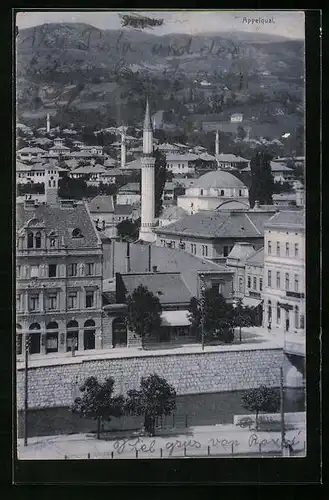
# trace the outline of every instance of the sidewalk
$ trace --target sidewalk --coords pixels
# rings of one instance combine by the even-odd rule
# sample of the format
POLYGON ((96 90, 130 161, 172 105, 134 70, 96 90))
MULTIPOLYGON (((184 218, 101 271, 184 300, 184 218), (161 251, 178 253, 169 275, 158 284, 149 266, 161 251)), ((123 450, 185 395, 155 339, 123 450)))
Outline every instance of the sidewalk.
MULTIPOLYGON (((77 459, 91 459, 174 458, 218 456, 233 457, 237 455, 247 455, 260 456, 269 454, 281 456, 281 436, 279 432, 254 432, 231 425, 202 426, 192 427, 184 431, 171 432, 153 437, 142 437, 137 434, 124 437, 119 434, 110 436, 103 435, 101 440, 97 440, 95 435, 87 434, 66 435, 29 438, 27 447, 24 447, 22 438, 18 443, 18 458, 30 460, 77 459)), ((294 452, 300 456, 304 456, 305 439, 305 429, 298 428, 286 432, 286 440, 291 442, 294 452)))

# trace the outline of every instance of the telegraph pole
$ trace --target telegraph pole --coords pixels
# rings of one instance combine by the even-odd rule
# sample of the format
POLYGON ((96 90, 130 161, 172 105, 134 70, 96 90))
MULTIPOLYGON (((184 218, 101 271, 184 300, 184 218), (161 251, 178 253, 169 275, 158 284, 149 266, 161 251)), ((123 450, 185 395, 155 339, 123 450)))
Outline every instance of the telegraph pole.
POLYGON ((24 398, 24 446, 27 446, 28 434, 28 357, 31 341, 30 335, 28 335, 25 342, 25 377, 24 398))
POLYGON ((204 314, 205 290, 203 279, 203 275, 201 275, 200 277, 200 281, 201 287, 200 285, 201 299, 201 333, 202 347, 202 351, 204 351, 204 314))
POLYGON ((281 422, 281 446, 282 454, 284 453, 285 445, 285 433, 284 412, 284 398, 283 377, 283 369, 281 366, 280 371, 280 402, 281 422))

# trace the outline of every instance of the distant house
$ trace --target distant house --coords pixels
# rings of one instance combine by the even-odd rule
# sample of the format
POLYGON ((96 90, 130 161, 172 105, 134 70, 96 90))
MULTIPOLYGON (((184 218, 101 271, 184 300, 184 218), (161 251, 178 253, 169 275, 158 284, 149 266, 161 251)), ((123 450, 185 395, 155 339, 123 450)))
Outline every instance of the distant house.
POLYGON ((79 148, 80 149, 84 147, 84 143, 80 141, 76 140, 74 142, 73 140, 73 145, 75 148, 79 148))
POLYGON ((122 205, 117 203, 115 206, 114 213, 114 224, 116 225, 124 220, 135 220, 139 218, 140 216, 140 208, 138 204, 139 203, 137 203, 133 205, 126 204, 122 205))
POLYGON ((170 205, 163 209, 163 210, 159 218, 159 227, 163 227, 175 222, 180 219, 187 216, 188 212, 182 208, 175 205, 170 205))
MULTIPOLYGON (((289 168, 285 164, 276 162, 277 161, 271 161, 270 164, 272 174, 275 182, 286 182, 293 183, 295 179, 294 173, 293 169, 289 168)), ((241 171, 244 172, 251 172, 250 165, 247 167, 242 169, 241 171)))
POLYGON ((26 165, 19 162, 16 165, 16 180, 17 184, 35 183, 37 184, 44 183, 45 175, 45 171, 49 164, 53 169, 53 170, 61 173, 66 170, 55 164, 42 163, 38 163, 31 165, 26 165))
POLYGON ((106 173, 106 169, 100 165, 88 165, 86 166, 81 166, 71 171, 69 175, 74 179, 82 178, 86 179, 87 185, 99 186, 99 185, 102 180, 102 174, 106 173))
POLYGON ((81 146, 81 151, 90 153, 93 155, 103 155, 103 147, 98 145, 92 146, 88 146, 85 145, 81 146))
POLYGON ((17 156, 19 160, 24 161, 29 161, 33 159, 40 159, 48 152, 38 147, 25 147, 17 151, 17 156))
POLYGON ((166 182, 163 191, 162 199, 165 203, 165 201, 172 201, 174 198, 174 190, 176 187, 176 183, 172 182, 166 182))
POLYGON ((88 204, 90 214, 98 230, 106 231, 110 228, 111 229, 110 234, 107 235, 110 237, 115 236, 116 232, 112 231, 114 224, 114 205, 112 196, 104 195, 98 195, 91 200, 88 204))
POLYGON ((175 175, 193 174, 195 171, 195 162, 199 158, 196 154, 189 153, 178 155, 180 154, 170 154, 172 153, 166 155, 167 169, 175 175))
POLYGON ((216 156, 217 163, 219 168, 228 169, 244 169, 248 167, 250 162, 249 161, 249 160, 242 157, 231 154, 220 153, 220 154, 216 156))
POLYGON ((241 113, 235 113, 231 115, 230 119, 231 123, 241 123, 243 120, 243 114, 241 113))
POLYGON ((141 198, 140 191, 140 184, 138 183, 128 183, 120 188, 118 191, 117 196, 117 204, 122 205, 132 205, 135 203, 140 203, 141 198))
POLYGON ((157 149, 162 152, 166 154, 178 154, 179 152, 179 147, 176 146, 172 144, 166 143, 162 143, 157 146, 157 149))
POLYGON ((296 204, 297 199, 296 192, 282 192, 284 193, 274 194, 272 196, 274 206, 275 205, 288 207, 291 206, 295 206, 296 204))

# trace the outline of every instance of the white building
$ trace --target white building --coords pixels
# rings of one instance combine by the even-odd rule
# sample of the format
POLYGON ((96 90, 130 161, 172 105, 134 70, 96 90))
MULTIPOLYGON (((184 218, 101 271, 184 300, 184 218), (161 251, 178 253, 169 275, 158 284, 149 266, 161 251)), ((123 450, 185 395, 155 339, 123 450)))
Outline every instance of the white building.
POLYGON ((166 154, 167 169, 175 175, 180 175, 193 174, 195 171, 195 161, 199 158, 196 154, 189 153, 185 154, 166 154))
MULTIPOLYGON (((295 179, 294 172, 293 170, 282 163, 271 161, 270 163, 271 171, 273 176, 274 182, 281 182, 279 183, 288 182, 293 183, 295 179)), ((250 172, 251 170, 250 165, 247 167, 242 169, 242 172, 250 172)))
POLYGON ((219 168, 224 169, 245 169, 249 167, 250 161, 242 157, 231 154, 219 153, 221 154, 216 155, 216 157, 217 163, 219 168))
POLYGON ((277 330, 292 333, 303 333, 305 328, 305 214, 304 210, 279 212, 264 224, 264 291, 263 295, 265 308, 264 313, 264 327, 270 325, 273 333, 277 330))
POLYGON ((228 172, 218 170, 208 173, 202 176, 194 182, 193 186, 186 189, 185 195, 177 197, 177 205, 191 214, 204 210, 214 210, 225 203, 227 208, 249 208, 248 189, 241 180, 228 172))
POLYGON ((39 159, 41 160, 43 156, 47 153, 45 150, 38 147, 25 147, 17 151, 17 156, 19 160, 24 161, 29 161, 35 159, 39 159))
POLYGON ((243 120, 243 114, 241 113, 235 113, 231 115, 230 120, 230 121, 234 123, 238 122, 242 122, 243 120))
POLYGON ((138 183, 128 183, 120 188, 118 191, 117 196, 117 204, 122 205, 132 205, 135 203, 139 203, 141 200, 140 188, 140 184, 138 183))

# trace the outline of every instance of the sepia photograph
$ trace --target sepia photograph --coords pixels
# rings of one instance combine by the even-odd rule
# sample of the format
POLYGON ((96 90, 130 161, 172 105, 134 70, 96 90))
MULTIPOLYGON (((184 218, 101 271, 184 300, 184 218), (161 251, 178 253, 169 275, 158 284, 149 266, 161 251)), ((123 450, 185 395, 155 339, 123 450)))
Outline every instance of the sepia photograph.
POLYGON ((14 241, 16 316, 15 388, 18 460, 119 460, 208 458, 307 458, 306 356, 305 217, 306 166, 305 161, 305 12, 294 10, 253 11, 223 10, 25 10, 14 14, 15 141, 16 223, 14 241))

